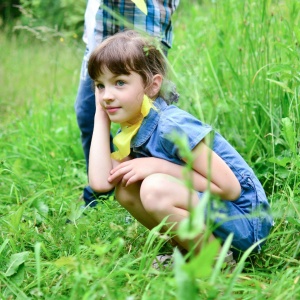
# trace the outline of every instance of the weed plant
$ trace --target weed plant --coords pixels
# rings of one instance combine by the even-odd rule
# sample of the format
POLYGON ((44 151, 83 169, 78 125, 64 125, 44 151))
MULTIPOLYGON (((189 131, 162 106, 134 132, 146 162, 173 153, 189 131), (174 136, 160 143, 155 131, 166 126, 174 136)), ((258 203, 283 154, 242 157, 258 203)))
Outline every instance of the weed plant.
MULTIPOLYGON (((216 253, 216 246, 208 244, 200 258, 195 257, 186 264, 181 254, 176 252, 175 268, 158 271, 151 268, 152 259, 160 252, 173 250, 166 242, 167 237, 158 234, 158 228, 150 232, 128 216, 112 197, 92 210, 82 212, 80 196, 86 183, 85 165, 73 106, 76 94, 84 46, 58 37, 47 37, 45 42, 34 39, 26 31, 7 37, 4 33, 0 34, 1 51, 0 80, 0 157, 1 161, 0 178, 1 211, 0 216, 0 299, 233 299, 298 299, 300 294, 299 231, 300 226, 299 145, 300 141, 299 116, 299 70, 300 32, 299 28, 300 4, 297 0, 277 1, 232 0, 224 1, 182 1, 174 18, 174 45, 168 56, 174 70, 172 77, 181 96, 178 105, 197 116, 203 121, 211 124, 231 142, 254 169, 264 186, 272 207, 275 224, 262 252, 250 259, 247 251, 231 274, 228 269, 222 270, 224 255, 223 251, 214 267, 211 253, 216 253), (74 223, 65 223, 70 218, 74 223)), ((230 237, 223 248, 229 247, 230 237)))

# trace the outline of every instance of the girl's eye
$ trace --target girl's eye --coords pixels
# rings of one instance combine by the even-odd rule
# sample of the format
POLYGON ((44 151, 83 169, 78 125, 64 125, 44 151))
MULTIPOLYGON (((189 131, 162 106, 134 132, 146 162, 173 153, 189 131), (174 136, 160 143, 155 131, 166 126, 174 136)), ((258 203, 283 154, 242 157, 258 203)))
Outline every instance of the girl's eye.
POLYGON ((95 85, 97 86, 96 87, 100 90, 104 88, 104 85, 100 83, 95 85))
POLYGON ((125 85, 125 82, 122 80, 118 80, 116 83, 117 86, 121 86, 125 85))

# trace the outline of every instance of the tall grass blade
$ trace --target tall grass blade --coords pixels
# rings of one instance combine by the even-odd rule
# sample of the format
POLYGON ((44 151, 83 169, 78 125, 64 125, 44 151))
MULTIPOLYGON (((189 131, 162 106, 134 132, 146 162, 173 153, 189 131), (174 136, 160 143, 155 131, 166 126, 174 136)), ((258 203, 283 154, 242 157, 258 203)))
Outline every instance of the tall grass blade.
POLYGON ((38 294, 41 295, 41 258, 40 254, 41 250, 41 243, 39 242, 35 244, 34 249, 35 256, 36 268, 36 272, 38 287, 38 294))
POLYGON ((226 289, 224 294, 225 298, 228 297, 232 293, 234 285, 238 278, 238 277, 242 272, 244 268, 246 259, 247 259, 254 249, 261 243, 266 239, 264 239, 257 242, 247 249, 243 254, 232 274, 232 275, 227 284, 227 289, 226 289))
POLYGON ((230 234, 227 238, 222 247, 217 260, 216 263, 216 264, 210 277, 209 282, 211 285, 215 284, 215 282, 220 273, 226 256, 231 245, 233 237, 233 234, 230 234))

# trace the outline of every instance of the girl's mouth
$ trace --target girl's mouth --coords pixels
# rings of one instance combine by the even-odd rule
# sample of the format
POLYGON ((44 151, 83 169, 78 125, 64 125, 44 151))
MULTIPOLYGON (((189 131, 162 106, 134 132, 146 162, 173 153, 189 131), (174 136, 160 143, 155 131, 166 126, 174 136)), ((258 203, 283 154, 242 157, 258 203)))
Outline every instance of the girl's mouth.
POLYGON ((112 114, 116 112, 121 108, 119 107, 106 107, 106 111, 110 114, 112 114))

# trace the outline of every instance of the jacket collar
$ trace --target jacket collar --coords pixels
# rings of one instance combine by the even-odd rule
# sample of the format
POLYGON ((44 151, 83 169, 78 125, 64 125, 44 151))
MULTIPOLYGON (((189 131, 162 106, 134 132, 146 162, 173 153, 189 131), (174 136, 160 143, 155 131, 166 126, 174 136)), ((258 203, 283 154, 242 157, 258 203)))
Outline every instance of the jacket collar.
POLYGON ((150 112, 149 113, 144 119, 141 125, 139 130, 132 140, 131 143, 131 148, 138 147, 145 143, 150 137, 156 128, 158 124, 160 117, 160 112, 166 109, 167 105, 163 98, 158 97, 154 102, 154 104, 155 108, 151 108, 150 112))

